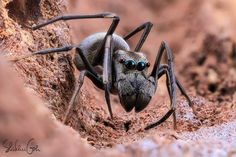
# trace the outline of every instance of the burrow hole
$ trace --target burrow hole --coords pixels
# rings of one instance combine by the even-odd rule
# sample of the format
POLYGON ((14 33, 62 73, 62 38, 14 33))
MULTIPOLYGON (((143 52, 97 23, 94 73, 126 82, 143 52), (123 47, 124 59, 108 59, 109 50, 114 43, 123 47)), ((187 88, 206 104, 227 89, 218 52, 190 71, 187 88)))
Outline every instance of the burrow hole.
POLYGON ((8 16, 18 23, 22 25, 23 27, 36 21, 42 16, 40 9, 40 1, 42 0, 13 0, 6 5, 6 9, 8 9, 8 16))

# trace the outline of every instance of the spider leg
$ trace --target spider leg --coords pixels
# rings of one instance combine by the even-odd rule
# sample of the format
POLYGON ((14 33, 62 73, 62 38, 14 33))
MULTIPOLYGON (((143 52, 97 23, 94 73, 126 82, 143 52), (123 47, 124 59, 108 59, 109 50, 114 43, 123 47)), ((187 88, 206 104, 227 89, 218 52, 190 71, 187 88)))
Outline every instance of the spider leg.
MULTIPOLYGON (((160 68, 159 72, 158 77, 159 78, 165 74, 166 76, 166 84, 170 100, 170 104, 172 104, 172 97, 171 92, 170 79, 168 71, 168 65, 161 65, 160 68)), ((173 115, 173 120, 174 126, 173 124, 174 129, 177 129, 176 120, 176 112, 174 111, 172 115, 173 115)))
MULTIPOLYGON (((176 107, 176 83, 175 76, 173 70, 173 63, 172 52, 167 43, 166 42, 162 42, 158 52, 154 66, 151 74, 150 77, 154 77, 155 80, 158 80, 158 75, 161 68, 160 63, 163 53, 166 52, 167 54, 167 60, 168 68, 167 68, 169 76, 168 78, 169 86, 168 84, 170 90, 170 94, 169 94, 171 98, 171 109, 159 120, 158 121, 151 124, 146 127, 145 130, 147 130, 156 126, 162 123, 168 119, 175 111, 176 107)), ((174 126, 176 125, 175 123, 174 126)))
MULTIPOLYGON (((168 65, 161 65, 160 68, 158 76, 159 79, 162 75, 166 74, 166 84, 170 100, 170 104, 172 104, 172 96, 170 82, 170 78, 168 69, 168 65)), ((173 128, 176 129, 177 129, 176 120, 176 112, 174 111, 172 115, 173 115, 173 125, 174 123, 173 128)))
POLYGON ((68 46, 64 46, 59 48, 51 48, 43 50, 36 51, 30 54, 24 55, 20 57, 15 57, 17 58, 10 59, 10 61, 15 62, 19 61, 19 60, 27 58, 32 56, 41 54, 42 55, 46 54, 62 52, 64 53, 65 51, 69 51, 75 47, 76 46, 69 45, 68 46))
POLYGON ((116 18, 117 16, 113 13, 98 13, 100 14, 80 15, 64 15, 55 17, 43 23, 33 26, 32 27, 33 30, 35 30, 45 26, 53 23, 59 21, 63 20, 64 21, 70 20, 83 19, 89 19, 104 18, 116 18))
POLYGON ((64 20, 64 21, 68 20, 83 19, 88 19, 105 18, 111 18, 113 19, 111 24, 106 34, 102 43, 98 49, 98 53, 96 57, 95 55, 94 62, 98 62, 102 59, 103 53, 103 48, 104 48, 107 36, 112 35, 114 32, 120 20, 120 19, 116 14, 112 13, 99 13, 101 14, 84 15, 70 15, 60 16, 53 18, 50 20, 46 21, 46 22, 32 27, 33 30, 39 29, 40 28, 58 21, 64 20))
POLYGON ((112 37, 113 36, 109 35, 106 40, 105 47, 105 51, 103 65, 103 85, 104 83, 105 96, 106 102, 108 106, 109 113, 111 117, 112 118, 113 118, 112 109, 111 110, 110 94, 110 90, 112 86, 112 73, 111 69, 112 65, 112 56, 111 45, 112 37))
POLYGON ((136 28, 132 31, 126 35, 124 36, 124 40, 128 40, 129 39, 134 35, 142 30, 144 30, 142 35, 141 36, 140 40, 138 42, 134 51, 137 52, 139 52, 148 35, 149 34, 151 29, 153 25, 151 22, 147 22, 145 23, 144 23, 138 27, 136 28))
POLYGON ((65 124, 70 116, 71 110, 73 110, 75 107, 75 101, 78 94, 84 82, 85 75, 86 76, 97 86, 101 88, 103 86, 102 81, 100 78, 94 75, 90 72, 88 70, 84 70, 80 72, 80 76, 79 77, 78 82, 75 87, 75 89, 73 93, 72 97, 69 103, 69 105, 66 111, 66 113, 63 119, 63 123, 65 124))
MULTIPOLYGON (((189 104, 189 105, 193 110, 194 112, 194 107, 192 102, 190 98, 187 93, 183 87, 180 83, 176 76, 175 77, 175 78, 177 86, 181 93, 187 100, 189 104)), ((163 63, 160 67, 159 74, 158 73, 158 78, 159 78, 164 74, 168 72, 167 68, 168 70, 168 65, 164 64, 163 63)), ((168 92, 170 92, 169 89, 168 87, 168 92)))
MULTIPOLYGON (((169 96, 171 101, 171 105, 172 103, 172 99, 171 99, 172 97, 171 92, 170 79, 168 67, 168 65, 164 64, 163 63, 160 67, 158 75, 158 79, 159 78, 165 74, 166 74, 167 77, 166 82, 167 87, 169 96)), ((194 114, 195 114, 195 110, 193 104, 192 106, 192 102, 186 92, 183 87, 180 83, 176 77, 175 76, 176 84, 178 88, 181 92, 181 94, 185 96, 185 97, 189 103, 189 105, 192 109, 194 114)), ((174 129, 177 129, 176 122, 176 113, 174 110, 173 115, 174 129)), ((151 128, 156 126, 157 125, 162 124, 161 123, 154 125, 153 123, 153 126, 150 126, 151 128)), ((148 127, 147 129, 149 129, 148 127)))
MULTIPOLYGON (((105 46, 106 42, 112 42, 108 40, 107 39, 108 36, 112 36, 113 32, 114 33, 117 26, 120 20, 118 16, 114 15, 113 14, 113 19, 112 23, 109 28, 106 34, 102 43, 98 49, 98 53, 97 56, 95 56, 94 62, 96 63, 100 61, 102 59, 104 46, 105 46)), ((110 45, 109 46, 110 48, 110 45)))
POLYGON ((188 102, 190 107, 191 107, 194 113, 195 113, 195 109, 193 104, 190 98, 183 87, 180 83, 176 77, 177 88, 178 87, 181 92, 182 95, 184 95, 188 102))
POLYGON ((98 75, 95 69, 94 68, 84 55, 84 54, 80 48, 78 47, 76 47, 76 51, 80 56, 84 64, 86 69, 95 76, 98 77, 98 75))

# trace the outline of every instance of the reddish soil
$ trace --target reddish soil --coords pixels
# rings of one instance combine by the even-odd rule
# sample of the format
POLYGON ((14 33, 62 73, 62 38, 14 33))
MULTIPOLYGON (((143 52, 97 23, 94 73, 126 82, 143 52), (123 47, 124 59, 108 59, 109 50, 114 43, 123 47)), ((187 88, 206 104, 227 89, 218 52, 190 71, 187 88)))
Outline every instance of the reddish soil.
MULTIPOLYGON (((197 111, 195 116, 184 97, 178 91, 177 102, 177 130, 173 129, 172 117, 159 126, 146 131, 142 128, 157 120, 167 112, 170 102, 165 84, 165 78, 160 79, 158 89, 149 106, 143 111, 139 113, 126 113, 121 106, 117 96, 112 96, 112 107, 115 119, 110 120, 104 98, 104 91, 97 89, 87 78, 83 87, 72 115, 67 124, 71 129, 60 123, 65 114, 70 99, 74 89, 75 79, 79 77, 79 72, 75 69, 71 60, 74 52, 41 56, 36 56, 8 64, 3 61, 0 71, 5 77, 1 78, 2 85, 17 81, 14 71, 24 81, 24 88, 18 83, 13 83, 11 90, 6 86, 0 90, 0 113, 4 113, 0 122, 0 139, 23 137, 35 137, 46 150, 44 156, 67 155, 85 153, 89 156, 95 153, 99 156, 103 154, 125 156, 150 156, 154 154, 161 156, 171 155, 180 156, 187 155, 191 156, 232 155, 236 152, 234 143, 236 134, 235 126, 236 112, 236 50, 235 39, 236 33, 234 29, 236 25, 235 0, 224 1, 218 0, 213 2, 200 0, 184 2, 180 0, 158 1, 149 0, 141 2, 136 0, 132 1, 82 1, 70 0, 64 3, 62 1, 42 0, 35 1, 3 0, 0 4, 0 49, 5 61, 38 50, 70 44, 77 44, 88 35, 100 31, 106 31, 111 20, 87 20, 69 21, 68 25, 63 22, 59 22, 36 31, 33 31, 27 27, 58 15, 66 14, 65 8, 67 7, 67 13, 84 13, 113 12, 120 16, 121 20, 116 32, 119 36, 125 34, 146 21, 150 21, 154 24, 153 28, 142 49, 153 66, 157 52, 162 39, 168 42, 174 54, 174 66, 176 75, 190 96, 197 111), (18 126, 7 119, 8 115, 18 115, 19 111, 23 116, 30 115, 18 123, 26 124, 30 118, 36 121, 29 121, 29 125, 25 124, 25 129, 20 130, 18 135, 14 130, 18 130, 18 126), (20 97, 17 104, 26 104, 22 110, 18 107, 7 108, 6 104, 15 104, 6 98, 11 96, 20 97), (32 96, 41 98, 44 103, 37 100, 36 110, 29 109, 34 100, 26 100, 32 96), (106 148, 98 151, 92 150, 86 143, 98 149, 106 148), (13 92, 16 87, 26 95, 13 92), (31 130, 31 124, 38 122, 38 126, 31 130), (55 145, 48 149, 53 140, 55 145), (7 66, 13 67, 14 70, 8 70, 7 66), (3 128, 8 122, 10 127, 3 128), (76 147, 82 148, 76 151, 76 147), (69 34, 70 29, 72 40, 69 34), (38 128, 42 133, 37 132, 38 128), (47 108, 51 111, 50 115, 47 108)), ((130 46, 134 47, 138 39, 138 35, 133 39, 129 41, 130 46)), ((0 154, 4 152, 0 145, 0 154)))

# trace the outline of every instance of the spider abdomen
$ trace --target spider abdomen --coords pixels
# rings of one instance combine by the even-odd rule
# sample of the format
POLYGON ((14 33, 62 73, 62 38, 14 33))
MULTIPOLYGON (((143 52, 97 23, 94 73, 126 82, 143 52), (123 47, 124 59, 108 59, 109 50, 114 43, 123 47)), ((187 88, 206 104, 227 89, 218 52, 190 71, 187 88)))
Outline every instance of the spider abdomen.
MULTIPOLYGON (((95 56, 97 56, 100 46, 102 43, 106 34, 105 32, 100 32, 91 35, 84 39, 79 45, 79 47, 82 51, 84 55, 91 64, 95 66, 100 64, 102 63, 95 63, 95 56)), ((122 37, 116 34, 113 34, 112 37, 113 50, 114 52, 117 50, 122 50, 129 51, 130 49, 129 45, 126 42, 122 37)), ((75 55, 74 62, 76 66, 79 70, 84 70, 85 68, 83 62, 80 57, 79 54, 76 53, 75 55)))

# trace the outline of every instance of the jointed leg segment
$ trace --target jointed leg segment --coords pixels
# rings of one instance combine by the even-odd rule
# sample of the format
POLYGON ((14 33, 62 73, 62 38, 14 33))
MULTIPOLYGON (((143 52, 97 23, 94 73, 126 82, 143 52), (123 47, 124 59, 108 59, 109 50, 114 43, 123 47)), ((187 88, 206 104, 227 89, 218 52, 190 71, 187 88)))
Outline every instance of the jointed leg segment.
MULTIPOLYGON (((187 100, 189 105, 192 109, 194 114, 196 115, 196 112, 193 104, 190 98, 187 93, 183 87, 180 83, 178 79, 177 79, 175 75, 175 78, 176 84, 181 93, 187 100)), ((164 64, 163 63, 160 67, 158 75, 158 79, 159 78, 164 74, 168 75, 166 76, 169 77, 168 74, 169 76, 168 72, 169 74, 168 69, 168 65, 164 64)), ((170 89, 168 81, 168 78, 167 81, 167 86, 169 94, 170 96, 170 89)))
MULTIPOLYGON (((156 126, 162 123, 167 120, 170 116, 170 115, 174 113, 176 108, 176 82, 174 73, 173 68, 173 63, 172 52, 167 43, 166 42, 162 42, 157 55, 156 60, 154 65, 153 70, 150 76, 153 77, 154 77, 154 79, 158 81, 158 76, 161 68, 160 64, 163 53, 166 52, 167 54, 167 63, 168 65, 166 70, 168 71, 167 73, 167 77, 169 84, 167 88, 169 88, 169 94, 171 98, 171 108, 160 120, 149 125, 144 129, 147 130, 156 126)), ((174 120, 174 126, 176 126, 175 122, 174 120)), ((174 119, 175 121, 175 116, 174 119)))
MULTIPOLYGON (((160 67, 158 75, 158 79, 159 78, 165 74, 166 76, 166 83, 168 91, 169 96, 171 101, 170 103, 172 104, 172 98, 171 100, 172 96, 171 93, 170 80, 168 68, 168 65, 164 64, 163 63, 160 67)), ((177 78, 175 76, 176 84, 182 95, 183 94, 187 100, 189 104, 189 106, 193 108, 193 112, 194 110, 192 103, 192 102, 186 92, 182 86, 179 82, 177 78)), ((176 123, 176 113, 174 110, 173 114, 173 118, 174 126, 175 130, 177 128, 176 123)))
POLYGON ((103 81, 105 93, 105 97, 109 112, 111 118, 113 118, 112 110, 111 106, 110 97, 110 91, 112 84, 112 73, 111 69, 112 65, 112 54, 111 47, 112 37, 110 34, 106 39, 105 47, 105 51, 103 63, 103 81))
MULTIPOLYGON (((59 16, 51 19, 41 24, 40 24, 33 26, 32 27, 33 30, 35 30, 43 27, 58 21, 64 20, 65 21, 69 20, 82 19, 88 19, 107 18, 111 18, 113 19, 112 23, 109 28, 102 44, 98 50, 99 52, 100 53, 96 56, 95 61, 99 61, 101 58, 103 52, 102 50, 104 47, 107 36, 113 34, 119 22, 119 17, 113 13, 99 13, 101 14, 83 15, 71 15, 59 16)), ((67 51, 68 51, 75 47, 73 46, 63 46, 65 47, 57 48, 52 48, 44 50, 41 50, 28 55, 24 55, 24 56, 12 59, 11 60, 11 61, 15 62, 22 59, 30 57, 37 54, 46 54, 58 52, 67 51)))
MULTIPOLYGON (((169 76, 168 71, 168 65, 164 64, 163 63, 160 67, 158 75, 158 79, 159 78, 163 75, 166 74, 167 76, 167 85, 168 91, 170 90, 168 80, 169 77, 168 74, 169 76)), ((190 107, 194 106, 192 104, 192 102, 187 94, 187 93, 176 77, 175 75, 175 78, 176 84, 182 95, 186 98, 188 102, 190 107)))
POLYGON ((84 70, 80 72, 80 74, 78 82, 75 86, 75 89, 72 96, 71 100, 70 100, 68 108, 67 107, 66 113, 63 119, 63 123, 66 123, 68 119, 70 117, 71 109, 72 111, 75 107, 75 100, 84 82, 84 80, 85 76, 89 77, 93 82, 93 83, 99 87, 99 86, 101 87, 102 86, 102 82, 99 78, 95 76, 87 70, 84 70))
POLYGON ((83 19, 89 19, 104 18, 113 18, 118 17, 113 13, 101 13, 99 14, 94 14, 90 15, 92 14, 86 15, 64 15, 55 17, 41 24, 33 26, 32 29, 35 30, 45 26, 53 23, 59 21, 63 20, 64 21, 70 20, 83 19))
POLYGON ((29 54, 19 57, 11 59, 10 61, 15 62, 16 62, 23 59, 36 55, 43 54, 48 54, 53 53, 64 52, 62 53, 69 51, 75 47, 70 45, 69 45, 67 46, 66 46, 58 48, 51 48, 43 50, 36 51, 30 54, 29 54))
POLYGON ((147 22, 143 24, 138 27, 126 35, 124 36, 124 40, 127 40, 133 36, 137 33, 141 31, 142 30, 144 30, 139 41, 136 46, 135 50, 133 51, 138 52, 139 52, 142 46, 150 32, 151 29, 153 25, 151 22, 147 22))
POLYGON ((105 45, 105 43, 107 36, 112 35, 114 32, 118 24, 120 19, 119 18, 116 14, 112 13, 99 13, 101 14, 87 15, 71 15, 59 16, 47 21, 47 22, 31 27, 35 30, 45 26, 61 20, 67 20, 84 19, 88 19, 105 18, 112 18, 113 20, 108 30, 102 43, 98 49, 99 54, 95 57, 94 62, 98 62, 101 58, 102 55, 103 57, 103 51, 102 51, 105 45))
POLYGON ((34 29, 35 30, 45 26, 53 23, 59 21, 63 20, 65 21, 69 20, 82 19, 89 19, 106 18, 112 18, 113 20, 108 30, 102 43, 98 49, 99 54, 95 57, 94 62, 98 62, 101 58, 102 55, 103 57, 103 49, 105 45, 105 43, 107 36, 112 35, 114 32, 120 20, 118 16, 116 14, 112 13, 99 13, 101 14, 85 15, 71 15, 59 16, 47 21, 46 22, 32 27, 32 29, 34 29))
MULTIPOLYGON (((161 65, 160 68, 158 75, 158 79, 159 78, 165 74, 166 76, 166 84, 170 100, 170 104, 172 104, 172 96, 170 82, 170 78, 168 69, 168 65, 164 64, 166 65, 161 65)), ((177 128, 176 123, 176 112, 174 111, 172 115, 173 115, 173 119, 174 129, 175 129, 177 128)))

